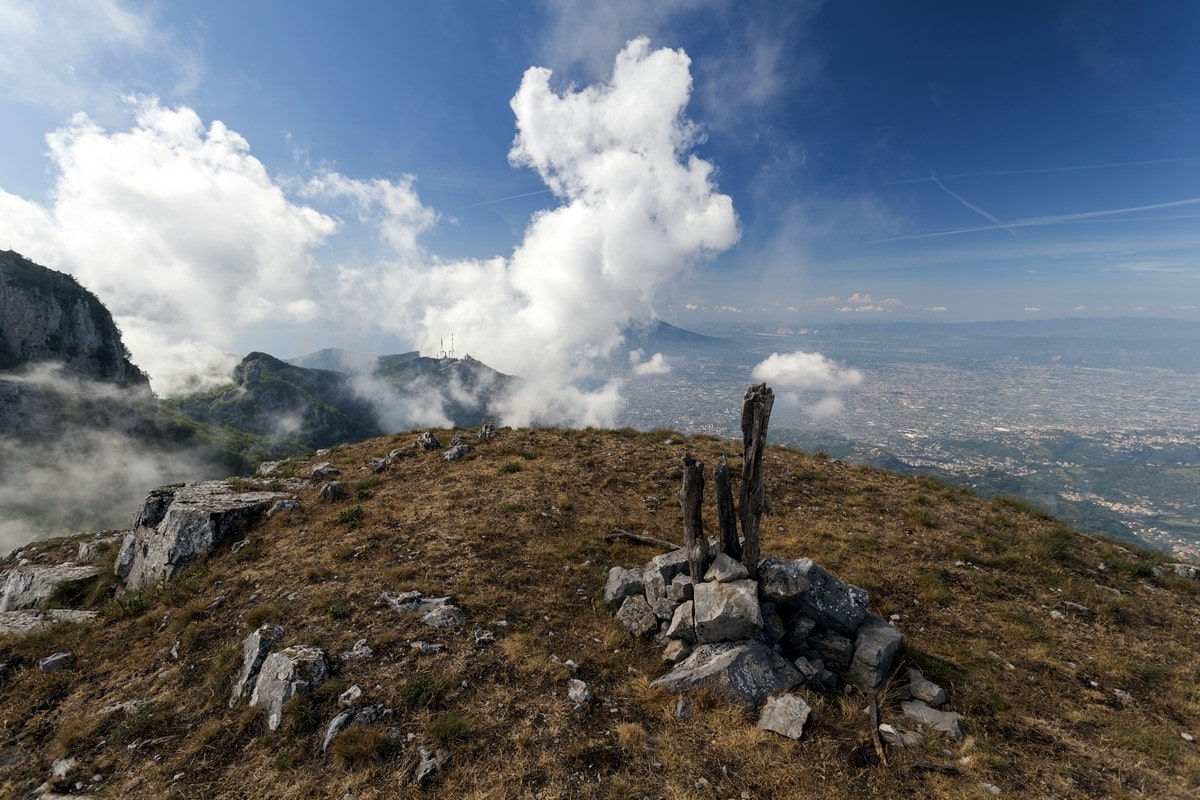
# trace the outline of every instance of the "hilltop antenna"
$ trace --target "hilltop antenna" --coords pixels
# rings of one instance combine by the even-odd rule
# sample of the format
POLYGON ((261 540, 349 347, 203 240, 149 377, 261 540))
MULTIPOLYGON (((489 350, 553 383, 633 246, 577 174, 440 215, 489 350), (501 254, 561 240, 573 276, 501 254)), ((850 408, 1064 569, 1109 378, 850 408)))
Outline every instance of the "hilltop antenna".
POLYGON ((454 335, 452 332, 451 337, 451 347, 449 353, 449 357, 454 360, 455 356, 454 335))

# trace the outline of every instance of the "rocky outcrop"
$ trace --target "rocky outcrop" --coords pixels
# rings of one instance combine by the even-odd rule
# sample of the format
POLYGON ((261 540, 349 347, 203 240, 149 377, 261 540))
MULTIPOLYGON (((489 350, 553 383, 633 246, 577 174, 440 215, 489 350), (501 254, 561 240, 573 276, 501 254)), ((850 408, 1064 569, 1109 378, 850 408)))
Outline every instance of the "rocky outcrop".
POLYGON ((278 500, 294 499, 293 495, 278 491, 246 489, 229 481, 207 481, 198 483, 161 487, 151 492, 124 539, 115 567, 116 574, 128 590, 170 579, 224 543, 244 536, 247 529, 278 500))
POLYGON ((116 325, 101 301, 70 276, 41 266, 10 250, 0 252, 0 371, 43 362, 60 362, 71 376, 124 385, 147 385, 147 377, 130 362, 116 325))
POLYGON ((25 566, 12 569, 9 573, 0 592, 0 612, 16 611, 33 608, 49 600, 56 589, 61 585, 87 581, 99 574, 99 568, 92 566, 80 566, 69 564, 47 566, 25 566))
POLYGON ((754 710, 770 695, 786 691, 803 683, 803 677, 795 666, 758 641, 698 645, 690 656, 678 664, 670 673, 653 681, 651 685, 676 693, 701 688, 748 710, 754 710))
POLYGON ((270 731, 279 730, 285 707, 294 696, 310 691, 320 685, 329 676, 329 667, 324 653, 320 648, 306 645, 296 645, 270 654, 263 662, 250 699, 250 705, 263 707, 267 713, 267 724, 270 731))

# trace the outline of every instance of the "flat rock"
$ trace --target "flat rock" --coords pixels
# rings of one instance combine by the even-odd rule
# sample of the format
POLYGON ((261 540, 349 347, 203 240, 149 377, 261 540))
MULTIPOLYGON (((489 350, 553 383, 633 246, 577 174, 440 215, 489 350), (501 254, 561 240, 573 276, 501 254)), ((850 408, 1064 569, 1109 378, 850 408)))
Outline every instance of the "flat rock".
POLYGON ((418 618, 421 623, 431 627, 443 629, 456 629, 462 627, 465 622, 465 616, 459 607, 447 604, 433 609, 418 618))
POLYGON ((694 602, 690 600, 682 603, 677 607, 665 634, 670 640, 680 640, 689 643, 696 643, 695 632, 693 623, 694 615, 694 602))
POLYGON ((668 586, 674 579, 678 575, 689 573, 689 564, 685 547, 656 556, 642 567, 647 603, 652 604, 658 597, 666 595, 668 586))
POLYGON ((703 581, 727 582, 744 580, 748 577, 749 573, 745 565, 722 552, 718 554, 703 577, 703 581))
POLYGON ((56 652, 50 656, 40 659, 38 665, 41 672, 46 673, 52 672, 58 669, 69 667, 75 664, 76 658, 74 654, 70 652, 56 652))
POLYGON ((0 612, 0 634, 11 633, 22 635, 34 632, 61 622, 87 623, 96 619, 98 612, 66 609, 53 609, 46 611, 28 609, 19 611, 0 612))
POLYGON ((944 734, 953 740, 957 741, 964 737, 961 722, 961 716, 956 712, 940 711, 919 700, 911 700, 901 702, 901 710, 905 715, 926 726, 944 734))
POLYGON ((328 677, 329 669, 324 653, 320 648, 306 645, 297 645, 269 654, 262 665, 250 699, 250 705, 263 707, 268 714, 267 727, 272 731, 279 730, 285 706, 292 697, 310 691, 318 686, 328 677))
POLYGON ((350 707, 338 713, 330 722, 326 728, 322 743, 322 752, 326 752, 338 734, 344 729, 353 725, 368 725, 377 723, 388 718, 393 714, 392 710, 381 704, 376 705, 350 707))
POLYGON ((900 631, 886 621, 874 614, 867 614, 857 633, 853 656, 847 672, 847 680, 866 692, 881 685, 892 666, 895 656, 903 642, 903 636, 900 631))
POLYGON ((652 686, 678 693, 697 688, 703 688, 731 702, 749 710, 755 709, 770 695, 784 692, 803 682, 803 678, 795 667, 763 644, 755 642, 703 644, 696 647, 691 655, 678 664, 668 673, 652 682, 652 686))
POLYGON ((48 600, 58 586, 89 580, 99 574, 99 568, 94 566, 80 566, 68 564, 49 566, 19 566, 10 571, 0 593, 0 612, 15 611, 33 608, 48 600))
POLYGON ((609 571, 604 590, 604 602, 611 606, 615 606, 623 602, 627 597, 644 593, 644 580, 642 570, 638 568, 628 569, 614 565, 609 571))
POLYGON ((794 740, 800 739, 805 725, 811 712, 811 707, 800 697, 795 695, 769 696, 764 706, 757 724, 758 729, 770 731, 794 740))
POLYGON ((246 527, 257 519, 278 500, 295 498, 291 495, 276 491, 248 491, 227 481, 205 481, 185 485, 161 487, 151 492, 124 539, 115 567, 116 574, 128 590, 167 581, 205 557, 224 542, 244 536, 246 527))

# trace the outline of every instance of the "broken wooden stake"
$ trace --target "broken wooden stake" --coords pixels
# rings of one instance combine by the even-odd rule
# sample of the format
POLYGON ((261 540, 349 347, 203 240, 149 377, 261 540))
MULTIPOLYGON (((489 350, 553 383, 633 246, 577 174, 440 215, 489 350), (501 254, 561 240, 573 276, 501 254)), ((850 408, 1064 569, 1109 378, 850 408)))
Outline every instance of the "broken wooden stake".
POLYGON ((703 531, 702 508, 704 483, 703 464, 688 453, 683 460, 683 480, 679 498, 684 518, 685 545, 688 551, 689 571, 694 586, 700 586, 708 560, 708 543, 703 531))
POLYGON ((732 494, 730 475, 727 457, 723 455, 719 464, 714 470, 714 483, 717 500, 721 548, 724 553, 738 562, 742 560, 742 548, 739 539, 737 520, 732 494))
POLYGON ((669 551, 679 549, 680 545, 674 543, 666 540, 660 539, 644 534, 636 534, 617 528, 613 532, 604 537, 605 541, 625 540, 633 543, 659 547, 669 551))
POLYGON ((762 513, 770 511, 762 475, 762 460, 766 442, 768 423, 774 400, 773 391, 764 383, 750 386, 744 397, 741 422, 744 450, 742 466, 742 480, 739 510, 744 541, 742 559, 751 579, 755 579, 760 558, 759 524, 762 513))

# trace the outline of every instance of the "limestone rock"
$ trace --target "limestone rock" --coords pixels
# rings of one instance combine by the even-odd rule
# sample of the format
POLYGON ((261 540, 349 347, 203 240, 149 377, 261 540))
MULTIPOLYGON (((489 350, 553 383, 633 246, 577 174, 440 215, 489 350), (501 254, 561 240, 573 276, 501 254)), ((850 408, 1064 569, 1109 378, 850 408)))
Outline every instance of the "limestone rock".
POLYGON ((755 709, 770 695, 784 692, 803 682, 803 678, 795 667, 760 642, 738 642, 734 643, 703 644, 696 647, 691 655, 678 664, 668 673, 652 682, 651 686, 660 687, 676 693, 702 687, 727 700, 749 710, 755 709))
POLYGON ((636 595, 625 598, 615 617, 617 622, 628 632, 635 637, 646 637, 657 631, 658 621, 651 607, 643 596, 636 595))
POLYGON ((25 635, 61 622, 87 623, 96 619, 98 612, 67 609, 52 609, 45 612, 33 609, 17 611, 0 612, 0 634, 9 633, 25 635))
POLYGON ((694 588, 694 598, 696 637, 699 642, 734 641, 751 638, 763 628, 763 619, 757 597, 757 583, 749 579, 724 583, 704 582, 694 588))
POLYGON ((363 638, 356 641, 352 649, 340 653, 339 657, 343 662, 350 661, 370 659, 374 656, 374 651, 367 643, 367 639, 363 638))
POLYGON ((577 704, 586 706, 591 704, 594 700, 594 696, 585 681, 575 678, 571 678, 568 684, 568 696, 571 701, 577 704))
POLYGON ((943 733, 951 739, 957 741, 961 739, 963 735, 961 723, 961 716, 955 712, 940 711, 932 708, 924 702, 918 700, 902 701, 901 706, 902 712, 907 716, 928 727, 943 733))
POLYGON ((671 640, 681 640, 690 644, 696 641, 693 622, 694 616, 694 601, 689 600, 682 603, 677 607, 665 634, 671 640))
POLYGON ((867 592, 859 587, 842 582, 810 559, 806 558, 794 562, 799 571, 809 581, 810 587, 799 599, 798 610, 804 615, 829 628, 847 636, 853 635, 865 616, 869 598, 867 592))
POLYGON ((644 582, 641 568, 627 569, 615 565, 609 571, 604 590, 604 602, 609 605, 618 605, 627 597, 644 593, 644 582))
POLYGON ((243 536, 247 526, 258 518, 277 500, 292 499, 290 495, 275 491, 245 491, 226 481, 205 481, 180 486, 160 487, 151 493, 124 539, 115 570, 127 589, 134 589, 168 580, 204 557, 226 541, 243 536))
POLYGON ((283 628, 265 624, 247 636, 243 643, 243 662, 233 688, 228 704, 231 709, 242 699, 252 692, 262 665, 272 647, 284 634, 283 628))
POLYGON ((652 605, 652 610, 656 618, 660 621, 668 621, 672 620, 675 612, 680 604, 672 601, 665 597, 661 597, 652 605))
POLYGON ((444 459, 448 461, 454 461, 459 460, 469 454, 471 450, 470 446, 464 443, 458 443, 447 449, 443 455, 444 459))
POLYGON ((310 472, 310 476, 313 481, 322 481, 326 479, 340 474, 340 471, 330 462, 325 461, 313 466, 310 472))
POLYGON ((642 568, 645 587, 645 594, 648 604, 652 604, 657 598, 666 594, 666 588, 674 579, 677 575, 689 573, 689 566, 686 548, 679 548, 670 552, 656 556, 642 568))
POLYGON ((339 481, 328 481, 322 485, 318 495, 319 499, 323 502, 335 502, 345 496, 345 489, 339 481))
POLYGON ((774 732, 794 740, 800 739, 805 725, 811 712, 811 707, 800 697, 795 695, 769 696, 764 706, 757 725, 759 729, 774 732))
POLYGON ((393 714, 392 710, 381 704, 376 705, 352 707, 339 712, 330 722, 326 729, 321 748, 322 752, 326 752, 338 734, 344 729, 353 725, 367 725, 377 723, 389 717, 393 714))
POLYGON ((1200 580, 1200 566, 1182 563, 1170 563, 1154 567, 1152 571, 1155 576, 1160 577, 1171 576, 1196 580, 1200 580))
POLYGON ((809 588, 810 584, 806 575, 802 573, 797 563, 777 557, 768 557, 761 560, 758 569, 759 593, 764 600, 785 606, 796 603, 809 588))
POLYGON ((703 578, 707 582, 728 582, 744 580, 748 577, 749 573, 745 565, 722 552, 716 556, 703 578))
POLYGON ((481 428, 477 435, 478 440, 482 442, 490 441, 495 438, 496 432, 495 426, 490 424, 484 424, 481 428))
POLYGON ((250 699, 250 705, 264 707, 268 716, 268 728, 272 731, 279 730, 285 705, 292 697, 310 691, 318 686, 328 677, 329 671, 325 655, 321 649, 306 645, 296 645, 268 655, 262 665, 250 699))
POLYGON ((33 608, 48 600, 58 586, 89 580, 99 574, 99 568, 92 566, 80 566, 65 564, 52 566, 29 566, 17 567, 10 571, 0 594, 0 611, 14 611, 33 608))
POLYGON ((425 431, 420 434, 416 440, 415 445, 418 449, 428 452, 441 449, 441 444, 431 431, 425 431))
POLYGON ((46 673, 52 672, 58 669, 73 666, 76 660, 75 655, 70 652, 56 652, 50 656, 40 659, 38 665, 41 672, 46 673))
POLYGON ((414 782, 423 787, 431 783, 437 772, 441 770, 449 760, 449 754, 445 751, 440 749, 432 751, 420 747, 419 752, 419 762, 414 773, 414 782))
POLYGON ((465 623, 465 617, 460 608, 447 604, 438 607, 426 613, 419 619, 421 623, 435 628, 448 629, 458 629, 465 623))
POLYGON ((917 732, 900 730, 889 724, 879 724, 879 732, 882 739, 888 745, 910 749, 919 749, 924 747, 925 741, 923 736, 917 732))
POLYGON ((691 653, 691 645, 687 642, 681 639, 671 639, 663 651, 662 658, 666 663, 673 665, 678 663, 688 657, 691 653))
POLYGON ((690 575, 681 574, 674 577, 666 589, 666 595, 668 599, 674 602, 679 603, 692 600, 694 596, 694 589, 690 575))
POLYGON ((903 641, 903 636, 900 631, 886 621, 874 614, 867 614, 857 633, 853 657, 847 675, 849 681, 865 691, 873 689, 882 684, 903 641))
POLYGON ((935 683, 926 679, 918 669, 912 667, 906 672, 909 683, 909 692, 914 699, 922 701, 932 706, 940 706, 947 702, 947 696, 945 690, 935 683))
POLYGON ((849 668, 853 653, 853 643, 847 638, 833 631, 827 631, 809 637, 809 642, 827 668, 837 673, 845 673, 849 668))

